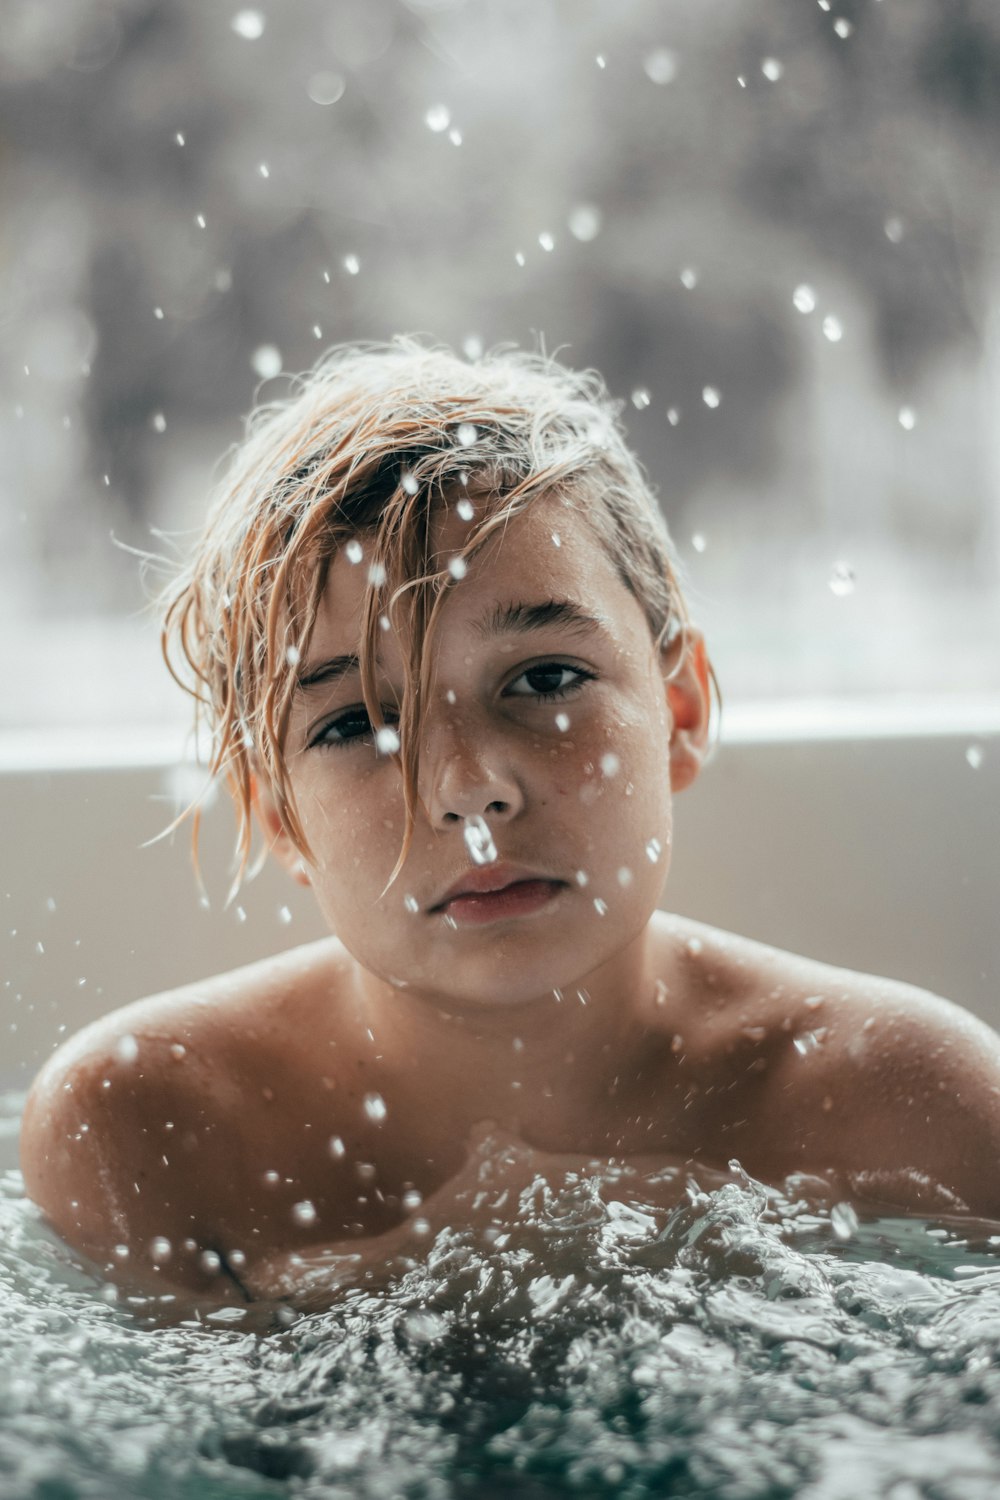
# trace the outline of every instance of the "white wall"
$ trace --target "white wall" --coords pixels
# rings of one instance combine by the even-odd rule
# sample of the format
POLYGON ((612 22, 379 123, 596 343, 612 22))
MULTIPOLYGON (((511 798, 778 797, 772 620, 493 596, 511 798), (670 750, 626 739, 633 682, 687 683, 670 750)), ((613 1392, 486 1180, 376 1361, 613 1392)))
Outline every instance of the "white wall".
MULTIPOLYGON (((705 921, 839 964, 903 978, 949 996, 1000 1028, 1000 735, 995 724, 964 724, 945 732, 903 733, 855 729, 831 738, 745 737, 724 745, 698 784, 677 801, 674 861, 664 905, 705 921), (977 768, 966 757, 972 744, 982 752, 977 768)), ((213 909, 203 910, 192 873, 188 830, 142 848, 172 818, 174 774, 163 763, 69 766, 35 748, 30 758, 8 742, 5 763, 0 745, 0 890, 4 975, 0 1083, 23 1086, 62 1037, 111 1007, 323 934, 309 894, 270 867, 238 898, 246 919, 223 907, 231 816, 221 801, 206 818, 204 863, 213 909)))

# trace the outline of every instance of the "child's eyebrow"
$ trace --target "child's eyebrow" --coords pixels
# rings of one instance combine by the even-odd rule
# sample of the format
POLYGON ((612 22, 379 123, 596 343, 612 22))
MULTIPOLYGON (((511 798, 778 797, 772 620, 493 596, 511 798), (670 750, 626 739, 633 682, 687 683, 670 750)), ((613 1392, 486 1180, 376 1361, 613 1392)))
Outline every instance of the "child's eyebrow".
POLYGON ((552 599, 541 603, 521 603, 495 606, 474 628, 481 640, 488 640, 500 635, 514 633, 529 633, 554 625, 562 625, 579 634, 591 634, 604 631, 602 622, 573 601, 552 599))
MULTIPOLYGON (((487 641, 501 635, 514 633, 523 634, 534 632, 555 624, 563 626, 580 635, 603 633, 604 627, 601 621, 572 600, 550 600, 545 602, 496 605, 473 628, 479 639, 487 641)), ((352 653, 333 657, 309 667, 298 677, 297 690, 304 690, 336 680, 361 669, 358 654, 352 653)))
POLYGON ((296 684, 297 690, 306 690, 315 686, 331 681, 360 670, 360 661, 357 654, 347 654, 334 657, 309 668, 299 676, 296 684))

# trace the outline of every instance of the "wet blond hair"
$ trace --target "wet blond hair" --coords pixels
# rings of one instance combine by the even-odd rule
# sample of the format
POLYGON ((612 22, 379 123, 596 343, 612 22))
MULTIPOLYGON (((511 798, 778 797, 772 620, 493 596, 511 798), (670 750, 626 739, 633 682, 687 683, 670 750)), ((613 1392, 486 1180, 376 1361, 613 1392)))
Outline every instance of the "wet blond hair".
POLYGON ((685 653, 689 618, 667 527, 644 475, 627 445, 619 411, 596 372, 575 373, 546 355, 500 349, 469 361, 440 346, 402 337, 388 342, 336 346, 282 398, 253 410, 189 561, 164 595, 163 652, 173 676, 195 699, 196 723, 210 732, 210 778, 226 779, 237 815, 237 884, 247 867, 252 843, 254 778, 263 778, 286 830, 304 857, 312 857, 295 805, 284 750, 300 662, 305 662, 333 556, 350 543, 361 544, 368 579, 358 653, 363 697, 373 728, 385 728, 374 679, 380 630, 390 625, 399 635, 406 673, 397 729, 407 825, 395 876, 407 856, 416 813, 420 728, 429 690, 432 636, 443 597, 487 539, 542 495, 559 495, 583 516, 645 614, 656 645, 679 640, 678 666, 685 653), (472 511, 465 547, 445 567, 434 566, 430 523, 436 508, 466 498, 472 511))

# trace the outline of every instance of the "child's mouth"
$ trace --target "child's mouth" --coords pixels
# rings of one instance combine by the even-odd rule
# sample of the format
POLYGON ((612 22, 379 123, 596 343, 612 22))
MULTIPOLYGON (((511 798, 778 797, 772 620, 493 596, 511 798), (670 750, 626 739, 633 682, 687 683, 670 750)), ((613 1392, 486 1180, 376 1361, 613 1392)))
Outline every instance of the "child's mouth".
POLYGON ((463 926, 479 925, 512 917, 527 916, 547 906, 566 885, 560 881, 536 878, 515 881, 498 890, 483 892, 465 892, 450 899, 439 910, 456 925, 463 926))

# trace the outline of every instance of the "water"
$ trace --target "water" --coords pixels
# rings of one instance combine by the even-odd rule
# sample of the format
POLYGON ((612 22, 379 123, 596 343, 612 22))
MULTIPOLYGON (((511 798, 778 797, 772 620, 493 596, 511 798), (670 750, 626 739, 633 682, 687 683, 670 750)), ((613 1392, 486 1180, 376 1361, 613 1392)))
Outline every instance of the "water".
POLYGON ((0 1184, 0 1488, 5 1500, 267 1497, 490 1497, 506 1495, 711 1496, 715 1500, 994 1499, 1000 1477, 1000 1269, 985 1225, 866 1217, 763 1188, 741 1173, 629 1168, 571 1169, 498 1135, 482 1134, 450 1225, 431 1225, 425 1252, 398 1273, 347 1292, 332 1309, 294 1313, 282 1304, 255 1304, 238 1324, 164 1326, 163 1308, 103 1300, 101 1286, 42 1223, 10 1170, 0 1184), (482 1205, 514 1180, 503 1233, 483 1227, 482 1205))

